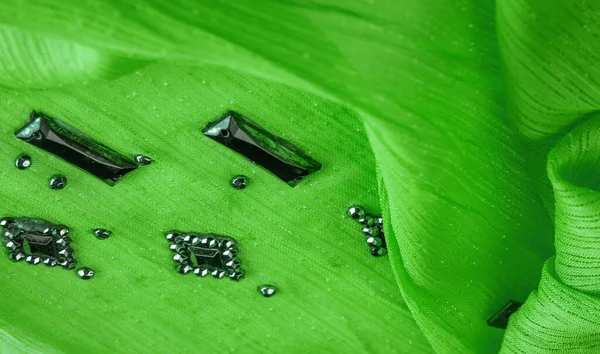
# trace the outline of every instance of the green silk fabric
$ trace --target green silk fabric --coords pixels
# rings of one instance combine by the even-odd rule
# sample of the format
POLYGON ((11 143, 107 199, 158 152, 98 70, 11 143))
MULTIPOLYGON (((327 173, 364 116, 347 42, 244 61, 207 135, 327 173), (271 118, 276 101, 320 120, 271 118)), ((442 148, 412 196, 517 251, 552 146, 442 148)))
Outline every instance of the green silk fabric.
POLYGON ((84 283, 71 272, 0 260, 0 351, 5 352, 153 352, 482 353, 600 352, 600 126, 596 111, 600 101, 600 3, 588 0, 377 0, 237 1, 147 0, 7 0, 0 2, 0 128, 2 216, 33 216, 70 226, 78 264, 95 268, 97 277, 84 283), (55 116, 125 154, 145 153, 156 160, 111 187, 71 165, 12 137, 33 109, 55 116), (270 131, 293 142, 324 166, 293 189, 246 159, 203 136, 200 129, 229 109, 239 111, 270 131), (239 282, 181 276, 174 271, 164 233, 170 229, 228 234, 238 239, 246 278, 239 282), (345 215, 346 207, 356 203, 384 216, 389 257, 370 257, 357 224, 345 215), (504 330, 487 326, 486 319, 510 299, 526 302, 504 330), (70 183, 62 192, 48 189, 47 180, 54 173, 65 173, 70 183), (227 184, 235 174, 248 174, 252 182, 245 191, 236 191, 227 184), (10 166, 22 151, 33 157, 33 166, 24 172, 10 166), (281 290, 271 299, 260 297, 255 286, 271 282, 281 290), (99 242, 90 233, 97 226, 113 230, 113 237, 99 242))

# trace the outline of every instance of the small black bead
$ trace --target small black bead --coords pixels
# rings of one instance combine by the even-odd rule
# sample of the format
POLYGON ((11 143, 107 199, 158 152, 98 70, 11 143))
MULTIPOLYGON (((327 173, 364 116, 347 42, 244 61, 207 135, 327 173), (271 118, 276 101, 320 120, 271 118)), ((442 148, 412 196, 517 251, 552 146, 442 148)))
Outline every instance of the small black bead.
POLYGON ((23 170, 24 170, 30 167, 32 163, 30 155, 20 154, 15 161, 15 165, 18 169, 23 170))
POLYGON ((371 255, 378 257, 381 256, 385 255, 387 252, 388 251, 384 248, 380 247, 372 247, 370 250, 371 255))
POLYGON ((364 209, 362 207, 358 206, 351 206, 347 211, 348 216, 349 216, 354 219, 360 219, 364 217, 365 217, 366 214, 364 209))
POLYGON ((50 179, 49 184, 50 188, 59 190, 65 188, 67 184, 67 178, 63 175, 55 175, 50 179))
POLYGON ((239 281, 239 280, 243 279, 245 275, 243 271, 239 270, 234 271, 230 272, 229 272, 228 276, 233 280, 239 281))
POLYGON ((148 165, 152 163, 153 159, 147 156, 140 154, 136 155, 135 156, 135 161, 140 165, 148 165))
POLYGON ((234 177, 231 182, 232 187, 234 187, 236 189, 241 190, 246 188, 248 183, 249 183, 249 178, 246 176, 240 175, 234 177))
POLYGON ((378 228, 374 227, 364 227, 362 230, 363 233, 367 236, 378 236, 380 232, 378 228))
POLYGON ((196 267, 193 272, 194 272, 195 275, 202 277, 204 277, 210 274, 210 270, 206 267, 202 266, 198 267, 196 267))
POLYGON ((177 237, 180 237, 180 233, 174 232, 170 232, 166 234, 167 241, 168 240, 172 242, 175 242, 177 237))
POLYGON ((77 274, 80 278, 84 280, 88 280, 95 276, 95 272, 93 269, 85 267, 84 267, 77 269, 77 274))
POLYGON ((106 239, 110 237, 112 232, 106 229, 98 228, 96 229, 94 229, 93 232, 94 236, 99 239, 106 239))
POLYGON ((40 263, 42 261, 40 256, 34 255, 28 255, 26 258, 26 262, 32 264, 32 265, 36 265, 40 263))
POLYGON ((9 257, 11 260, 16 262, 24 260, 26 257, 24 253, 20 252, 13 252, 9 254, 9 257))
POLYGON ((181 274, 186 274, 193 271, 195 269, 190 266, 186 264, 182 264, 177 267, 177 271, 181 274))
POLYGON ((376 225, 376 220, 370 215, 365 215, 364 217, 359 219, 359 223, 368 227, 372 227, 376 225))
POLYGON ((276 292, 277 291, 276 287, 275 287, 271 285, 262 285, 258 287, 258 290, 263 296, 268 298, 269 297, 273 296, 276 292))
POLYGON ((376 247, 380 247, 383 245, 383 241, 381 238, 377 237, 371 237, 373 236, 366 238, 366 242, 369 246, 376 247))

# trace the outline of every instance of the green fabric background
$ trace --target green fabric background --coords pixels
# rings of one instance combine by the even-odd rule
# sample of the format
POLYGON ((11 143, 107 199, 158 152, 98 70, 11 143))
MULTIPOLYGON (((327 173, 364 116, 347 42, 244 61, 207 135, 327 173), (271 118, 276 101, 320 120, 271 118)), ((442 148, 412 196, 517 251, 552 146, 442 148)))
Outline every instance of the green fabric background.
POLYGON ((6 351, 118 352, 225 351, 490 353, 597 352, 600 345, 600 248, 597 167, 600 158, 596 114, 599 98, 598 1, 518 0, 249 1, 144 1, 6 0, 0 4, 0 127, 4 157, 2 214, 39 216, 72 226, 79 262, 97 268, 98 278, 82 283, 72 273, 1 262, 0 338, 6 351), (124 153, 145 153, 157 159, 111 188, 70 165, 16 140, 12 135, 33 108, 61 118, 124 153), (325 167, 294 189, 200 134, 201 127, 228 109, 239 110, 268 129, 296 143, 325 167), (239 283, 182 277, 172 271, 163 231, 174 228, 228 233, 240 240, 248 278, 239 283), (345 218, 344 209, 354 202, 385 215, 390 259, 369 257, 355 223, 345 218), (488 327, 484 321, 509 299, 527 301, 505 331, 488 327), (230 176, 247 173, 255 182, 242 193, 227 186, 230 176), (24 150, 34 157, 34 167, 24 172, 10 167, 15 156, 24 150), (59 192, 44 187, 55 172, 67 173, 71 185, 59 192), (270 300, 257 296, 255 286, 265 282, 276 284, 282 291, 270 300), (115 237, 100 243, 88 231, 97 225, 111 228, 115 237))

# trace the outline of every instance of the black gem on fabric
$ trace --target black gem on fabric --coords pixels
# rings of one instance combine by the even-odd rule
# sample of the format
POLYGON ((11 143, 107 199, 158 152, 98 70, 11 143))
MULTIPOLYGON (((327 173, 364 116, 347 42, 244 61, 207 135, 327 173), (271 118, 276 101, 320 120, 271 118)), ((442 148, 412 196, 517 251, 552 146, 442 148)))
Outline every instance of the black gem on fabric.
POLYGON ((136 162, 140 165, 147 165, 151 164, 153 160, 149 157, 141 154, 138 154, 134 156, 136 162))
POLYGON ((262 285, 258 287, 258 289, 259 293, 265 297, 268 297, 266 298, 273 296, 277 291, 276 287, 271 285, 262 285))
POLYGON ((110 237, 111 233, 111 231, 105 229, 99 228, 95 229, 93 231, 94 236, 99 239, 106 239, 110 237))
POLYGON ((173 231, 166 234, 166 238, 171 242, 170 249, 174 253, 173 260, 177 265, 177 272, 184 274, 192 272, 198 276, 204 277, 210 274, 214 277, 219 278, 228 277, 234 280, 239 280, 244 277, 244 273, 240 267, 240 262, 237 257, 237 243, 232 237, 212 234, 185 233, 173 231))
POLYGON ((386 249, 382 247, 371 247, 370 251, 371 255, 375 256, 376 257, 382 256, 386 254, 387 254, 387 249, 386 249))
POLYGON ((19 218, 11 219, 7 218, 0 222, 2 229, 0 239, 6 248, 10 250, 9 258, 14 261, 19 261, 25 259, 26 263, 35 264, 43 263, 49 266, 55 266, 59 264, 68 269, 72 269, 76 263, 73 257, 73 251, 70 247, 70 238, 66 236, 69 232, 68 228, 62 225, 55 225, 44 220, 23 218, 19 218))
POLYGON ((366 216, 366 212, 365 211, 362 207, 358 206, 351 206, 347 211, 348 216, 349 216, 354 219, 361 219, 365 217, 366 216))
POLYGON ((492 327, 504 329, 507 327, 510 316, 515 312, 519 310, 523 303, 517 301, 511 300, 491 317, 487 320, 487 324, 492 327))
POLYGON ((321 164, 309 157, 296 146, 285 140, 270 133, 246 117, 234 111, 229 111, 217 121, 209 124, 203 130, 203 134, 241 154, 257 164, 263 167, 293 187, 305 177, 321 169, 321 164))
POLYGON ((89 136, 75 129, 61 121, 33 111, 27 124, 14 133, 16 137, 51 153, 83 169, 103 180, 110 185, 113 185, 127 174, 137 168, 137 164, 130 159, 98 142, 89 136))
POLYGON ((236 189, 241 190, 246 188, 249 181, 249 179, 247 176, 239 175, 241 176, 236 176, 232 179, 231 183, 232 187, 236 189))
POLYGON ((85 267, 84 267, 77 269, 77 276, 84 280, 88 280, 95 276, 95 272, 93 269, 85 267))
POLYGON ((67 178, 63 175, 55 175, 50 179, 49 183, 49 187, 52 189, 60 190, 65 188, 67 184, 67 178))
POLYGON ((31 157, 27 155, 23 154, 20 154, 15 161, 15 165, 18 169, 23 170, 24 170, 30 167, 32 163, 31 157))

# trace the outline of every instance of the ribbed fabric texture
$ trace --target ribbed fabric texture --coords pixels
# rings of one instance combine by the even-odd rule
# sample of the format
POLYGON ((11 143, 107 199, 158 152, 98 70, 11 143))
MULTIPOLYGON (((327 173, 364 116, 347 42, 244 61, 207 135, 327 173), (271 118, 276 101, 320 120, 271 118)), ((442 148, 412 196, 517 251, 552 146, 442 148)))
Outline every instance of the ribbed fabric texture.
MULTIPOLYGON (((8 1, 0 3, 0 44, 9 49, 0 51, 1 119, 6 164, 25 149, 38 161, 29 171, 2 170, 3 214, 33 214, 69 224, 82 235, 75 241, 83 263, 98 263, 99 277, 83 284, 68 273, 10 264, 2 265, 2 327, 8 342, 69 352, 197 350, 255 352, 259 351, 491 353, 597 352, 599 330, 597 220, 597 140, 599 3, 584 0, 384 1, 135 1, 8 1), (32 107, 60 117, 123 152, 155 155, 157 164, 141 169, 112 189, 79 170, 22 144, 10 136, 32 107), (239 156, 200 136, 200 127, 228 109, 236 109, 298 144, 325 167, 293 190, 239 156), (168 266, 168 251, 159 233, 171 228, 204 229, 232 234, 242 241, 249 277, 239 284, 178 277, 168 266), (390 260, 369 257, 355 224, 343 216, 344 209, 353 202, 384 213, 390 260), (486 319, 509 300, 526 301, 505 331, 487 326, 486 319), (68 172, 73 184, 57 194, 43 187, 53 171, 68 172), (225 184, 230 176, 243 171, 257 181, 249 190, 235 193, 225 184), (115 238, 101 243, 84 235, 86 229, 103 223, 115 230, 115 238), (253 297, 253 287, 264 281, 281 286, 281 293, 269 300, 253 297)), ((27 350, 11 343, 8 350, 27 350)))

